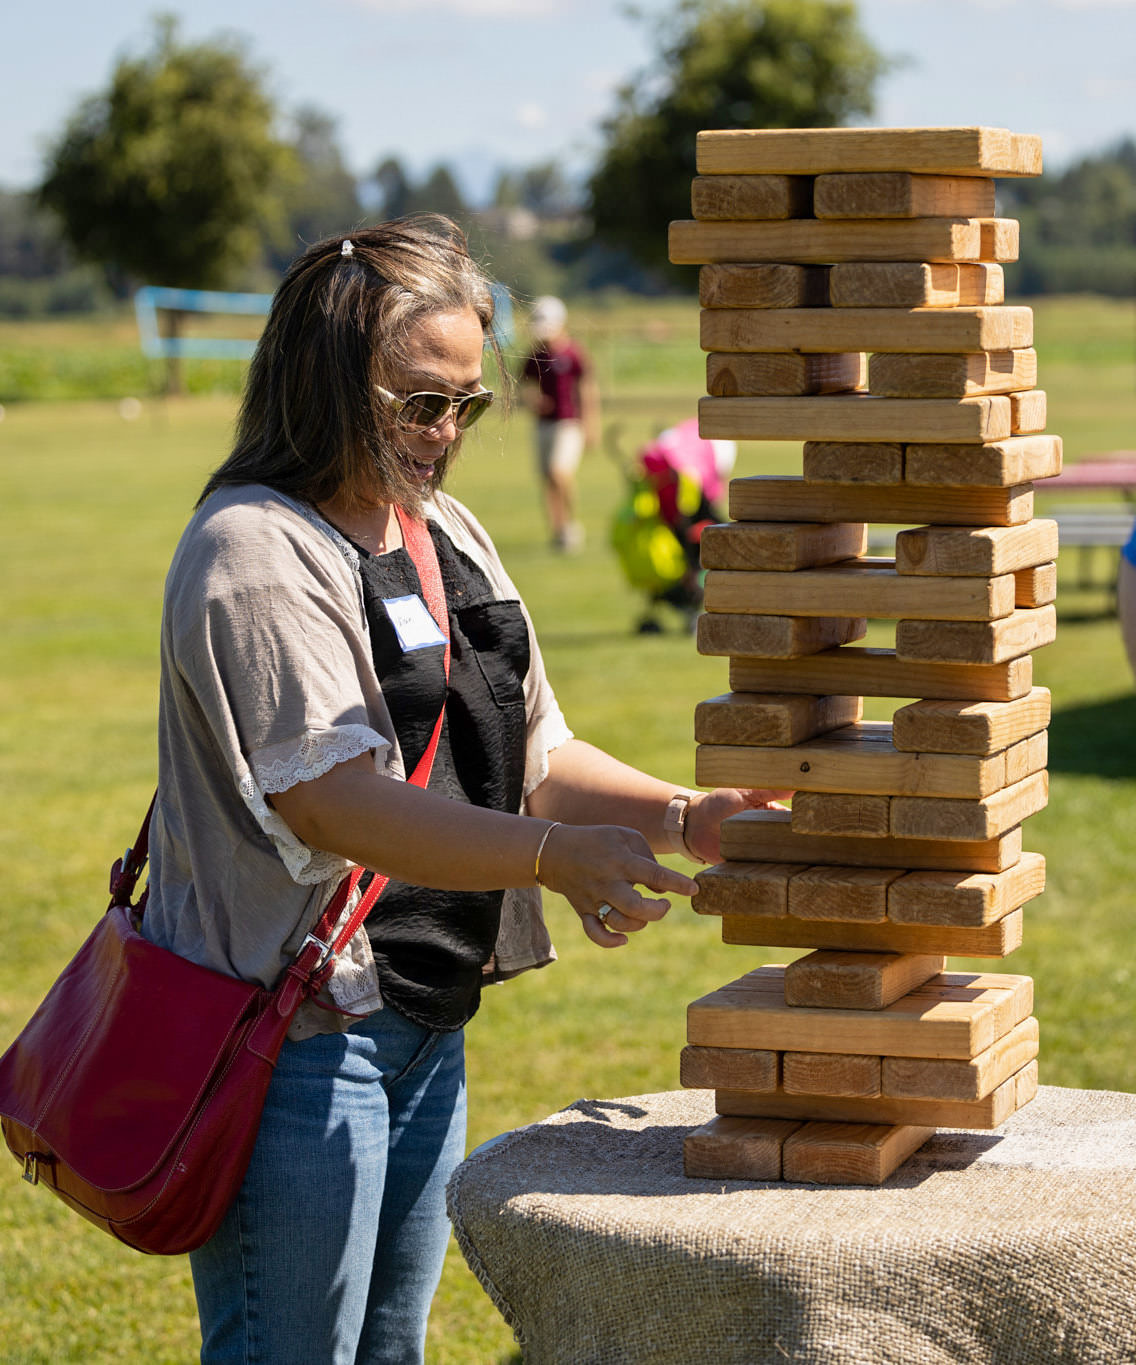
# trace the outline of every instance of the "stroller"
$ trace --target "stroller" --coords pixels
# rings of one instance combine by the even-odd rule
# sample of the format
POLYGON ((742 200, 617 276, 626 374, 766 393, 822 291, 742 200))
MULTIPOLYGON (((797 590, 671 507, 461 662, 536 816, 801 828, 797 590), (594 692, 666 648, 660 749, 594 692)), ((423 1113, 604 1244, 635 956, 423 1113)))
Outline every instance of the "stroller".
POLYGON ((628 490, 613 519, 610 539, 630 587, 646 593, 648 608, 636 627, 639 634, 660 633, 663 628, 658 614, 664 603, 681 613, 686 630, 692 630, 703 602, 702 576, 699 559, 699 543, 704 526, 723 520, 716 506, 736 457, 736 445, 731 441, 710 441, 699 437, 697 417, 664 430, 641 450, 633 467, 619 457, 617 429, 609 430, 609 447, 624 471, 628 490))

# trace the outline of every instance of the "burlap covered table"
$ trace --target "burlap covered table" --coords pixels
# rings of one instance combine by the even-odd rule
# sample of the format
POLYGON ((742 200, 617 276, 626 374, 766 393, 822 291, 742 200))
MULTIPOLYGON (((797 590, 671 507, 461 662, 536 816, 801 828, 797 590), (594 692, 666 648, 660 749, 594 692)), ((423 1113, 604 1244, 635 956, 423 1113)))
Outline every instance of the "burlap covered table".
POLYGON ((1036 1100, 995 1132, 942 1130, 880 1188, 686 1180, 681 1170, 684 1134, 714 1115, 709 1092, 689 1091, 580 1102, 473 1155, 456 1171, 449 1189, 450 1212, 465 1258, 518 1337, 527 1364, 774 1365, 1079 1365, 1136 1360, 1136 1095, 1042 1087, 1036 1100))

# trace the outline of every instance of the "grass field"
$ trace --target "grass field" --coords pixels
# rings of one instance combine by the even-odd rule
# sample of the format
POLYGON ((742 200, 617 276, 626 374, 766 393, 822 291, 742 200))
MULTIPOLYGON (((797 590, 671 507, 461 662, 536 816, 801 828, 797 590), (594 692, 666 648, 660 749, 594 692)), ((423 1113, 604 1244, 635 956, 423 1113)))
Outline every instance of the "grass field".
MULTIPOLYGON (((105 902, 105 869, 136 828, 153 784, 158 622, 162 578, 174 544, 204 475, 224 455, 234 412, 235 375, 228 372, 213 387, 228 391, 169 403, 146 399, 136 421, 123 420, 116 399, 148 392, 125 382, 109 385, 107 401, 23 402, 0 382, 0 560, 4 581, 0 727, 6 915, 0 958, 0 1046, 13 1036, 105 902)), ((1042 1034, 1042 1080, 1053 1085, 1135 1090, 1136 1058, 1130 942, 1133 831, 1136 827, 1136 697, 1109 605, 1108 562, 1101 560, 1102 586, 1081 592, 1063 564, 1059 641, 1035 658, 1036 679, 1053 690, 1050 807, 1026 826, 1026 844, 1049 859, 1049 889, 1027 910, 1025 943, 1007 966, 1035 977, 1042 1034)), ((601 453, 587 459, 580 478, 588 553, 566 560, 547 550, 530 464, 527 421, 517 415, 507 427, 490 418, 471 438, 453 486, 489 526, 534 615, 560 701, 577 733, 681 784, 692 781, 694 705, 727 687, 724 661, 700 658, 675 617, 664 635, 639 638, 630 632, 639 608, 606 544, 606 527, 622 488, 617 466, 601 453)), ((678 902, 665 923, 612 954, 587 944, 565 904, 549 898, 559 963, 489 993, 469 1032, 470 1145, 587 1096, 620 1096, 675 1088, 686 1002, 780 952, 725 948, 709 923, 678 902)), ((23 1182, 9 1161, 0 1212, 0 1360, 15 1365, 194 1360, 197 1328, 186 1261, 143 1258, 126 1251, 23 1182)), ((1037 307, 1041 373, 1050 397, 1050 429, 1065 435, 1067 458, 1135 444, 1136 386, 1131 309, 1095 301, 1065 299, 1037 307)), ((600 309, 577 317, 601 371, 606 413, 629 453, 655 426, 691 413, 702 383, 693 303, 600 309)), ((430 1365, 482 1365, 515 1359, 510 1334, 454 1249, 430 1324, 430 1365)), ((18 366, 83 374, 82 393, 135 344, 126 326, 0 328, 0 380, 18 366)), ((738 474, 799 469, 796 446, 742 446, 738 474)))

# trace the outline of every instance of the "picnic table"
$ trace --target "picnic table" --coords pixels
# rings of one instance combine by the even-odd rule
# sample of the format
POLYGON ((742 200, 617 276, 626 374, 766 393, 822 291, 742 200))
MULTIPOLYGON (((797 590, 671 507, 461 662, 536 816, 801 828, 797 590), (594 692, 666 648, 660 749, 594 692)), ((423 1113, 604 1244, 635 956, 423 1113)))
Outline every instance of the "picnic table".
MULTIPOLYGON (((1081 587, 1089 587, 1093 581, 1093 570, 1098 561, 1097 549, 1117 552, 1127 543, 1136 520, 1136 451, 1121 451, 1089 456, 1064 468, 1062 473, 1039 484, 1039 491, 1045 494, 1111 493, 1120 495, 1123 501, 1100 504, 1063 504, 1053 508, 1051 514, 1058 523, 1059 543, 1063 550, 1078 550, 1078 579, 1081 587)), ((1115 553, 1110 553, 1107 559, 1109 582, 1115 589, 1115 553)))
POLYGON ((956 1365, 963 1361, 1002 1365, 1132 1365, 1136 1352, 1136 1094, 1041 1087, 1037 1098, 995 1131, 941 1130, 878 1188, 685 1178, 682 1139, 714 1114, 713 1093, 696 1090, 583 1101, 473 1152, 452 1177, 447 1197, 459 1244, 471 1268, 517 1335, 527 1365, 786 1365, 956 1365))

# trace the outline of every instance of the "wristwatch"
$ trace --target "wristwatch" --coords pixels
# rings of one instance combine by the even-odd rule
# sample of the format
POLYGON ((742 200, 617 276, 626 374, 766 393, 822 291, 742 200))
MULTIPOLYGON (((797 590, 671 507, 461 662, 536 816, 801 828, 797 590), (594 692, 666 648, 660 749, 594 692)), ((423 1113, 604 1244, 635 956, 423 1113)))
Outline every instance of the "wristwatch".
POLYGON ((687 844, 685 836, 685 828, 688 811, 695 794, 690 792, 679 792, 669 801, 664 814, 663 829, 671 846, 675 851, 696 862, 703 863, 703 859, 696 855, 687 844))

